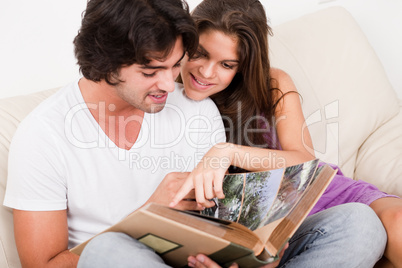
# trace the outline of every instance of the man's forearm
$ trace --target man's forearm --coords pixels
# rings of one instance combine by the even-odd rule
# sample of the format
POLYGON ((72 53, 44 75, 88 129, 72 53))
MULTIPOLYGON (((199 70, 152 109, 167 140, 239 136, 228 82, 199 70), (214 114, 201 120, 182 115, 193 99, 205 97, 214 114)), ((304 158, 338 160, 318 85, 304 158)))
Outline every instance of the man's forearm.
POLYGON ((49 261, 45 267, 48 268, 66 268, 77 267, 79 256, 75 254, 70 252, 69 250, 65 250, 57 255, 49 261))

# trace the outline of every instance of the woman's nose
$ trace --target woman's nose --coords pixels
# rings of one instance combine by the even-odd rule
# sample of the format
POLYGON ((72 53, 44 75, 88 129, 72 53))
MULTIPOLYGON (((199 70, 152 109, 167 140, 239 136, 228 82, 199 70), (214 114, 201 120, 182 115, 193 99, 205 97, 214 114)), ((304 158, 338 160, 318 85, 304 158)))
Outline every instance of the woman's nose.
POLYGON ((207 63, 203 65, 199 68, 200 73, 205 77, 203 78, 209 78, 213 77, 215 69, 214 71, 214 65, 211 63, 207 63))

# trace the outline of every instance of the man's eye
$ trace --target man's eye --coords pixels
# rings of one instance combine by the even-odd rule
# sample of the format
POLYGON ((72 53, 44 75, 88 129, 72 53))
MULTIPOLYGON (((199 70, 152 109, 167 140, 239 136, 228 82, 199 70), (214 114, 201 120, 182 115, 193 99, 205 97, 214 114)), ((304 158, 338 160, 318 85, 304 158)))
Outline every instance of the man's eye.
POLYGON ((178 63, 173 66, 173 68, 177 68, 181 67, 181 62, 178 63))
POLYGON ((144 77, 148 77, 149 78, 155 76, 156 72, 150 74, 144 73, 142 73, 144 77))

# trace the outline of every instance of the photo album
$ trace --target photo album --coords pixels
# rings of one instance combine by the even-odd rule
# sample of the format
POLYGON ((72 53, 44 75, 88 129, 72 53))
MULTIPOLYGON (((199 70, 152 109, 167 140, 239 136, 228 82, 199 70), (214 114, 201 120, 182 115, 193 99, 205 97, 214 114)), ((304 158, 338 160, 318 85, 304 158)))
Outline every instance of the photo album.
MULTIPOLYGON (((176 267, 186 267, 188 256, 200 253, 207 255, 213 260, 224 267, 236 262, 240 267, 258 267, 275 261, 287 242, 307 216, 325 190, 336 173, 329 165, 318 166, 320 160, 316 159, 311 161, 285 168, 265 171, 230 174, 225 175, 223 182, 224 199, 214 199, 216 205, 199 213, 187 211, 182 211, 153 203, 146 205, 103 232, 122 232, 127 234, 155 250, 167 264, 176 267)), ((75 247, 70 251, 79 255, 89 240, 75 247)))

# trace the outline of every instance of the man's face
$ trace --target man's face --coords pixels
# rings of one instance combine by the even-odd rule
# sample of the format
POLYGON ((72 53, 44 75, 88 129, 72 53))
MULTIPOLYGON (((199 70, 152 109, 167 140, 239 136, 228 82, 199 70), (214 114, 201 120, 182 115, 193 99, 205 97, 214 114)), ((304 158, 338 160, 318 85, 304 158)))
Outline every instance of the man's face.
POLYGON ((116 86, 115 87, 116 92, 119 97, 134 107, 148 113, 157 113, 163 109, 167 98, 168 93, 173 92, 175 87, 174 82, 180 71, 180 62, 184 55, 184 50, 181 36, 176 41, 174 48, 164 61, 153 60, 146 65, 134 64, 120 69, 119 75, 119 79, 123 81, 116 86))

